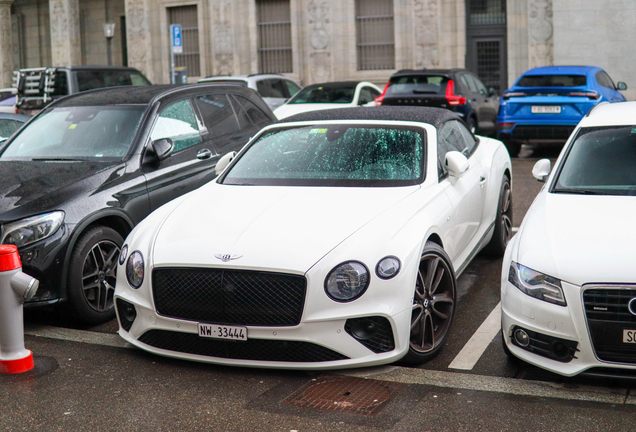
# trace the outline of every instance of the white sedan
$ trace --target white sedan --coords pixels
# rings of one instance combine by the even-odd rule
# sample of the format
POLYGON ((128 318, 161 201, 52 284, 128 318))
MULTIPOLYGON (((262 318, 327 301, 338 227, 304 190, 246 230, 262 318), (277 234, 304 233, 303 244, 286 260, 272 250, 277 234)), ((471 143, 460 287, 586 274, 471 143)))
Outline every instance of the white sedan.
POLYGON ((636 234, 634 219, 636 212, 636 101, 617 104, 600 104, 584 117, 572 134, 552 170, 548 159, 537 161, 532 174, 546 184, 534 201, 517 233, 506 250, 501 277, 502 331, 505 352, 534 365, 567 376, 584 372, 599 375, 612 375, 626 369, 636 369, 636 274, 634 270, 636 234))
POLYGON ((459 118, 448 110, 414 107, 377 107, 307 113, 294 117, 294 121, 267 126, 237 155, 227 154, 216 165, 221 175, 214 181, 159 208, 135 228, 127 238, 120 254, 115 297, 121 337, 135 346, 159 355, 219 364, 281 368, 326 369, 376 365, 399 361, 419 364, 438 354, 449 334, 456 307, 456 278, 484 246, 493 255, 502 255, 511 233, 511 162, 505 147, 497 140, 473 136, 459 118))
POLYGON ((349 108, 361 106, 375 106, 375 98, 380 96, 382 92, 377 86, 369 82, 348 82, 333 82, 314 84, 306 87, 296 94, 283 105, 274 110, 274 114, 280 120, 293 115, 310 111, 340 108, 349 108))

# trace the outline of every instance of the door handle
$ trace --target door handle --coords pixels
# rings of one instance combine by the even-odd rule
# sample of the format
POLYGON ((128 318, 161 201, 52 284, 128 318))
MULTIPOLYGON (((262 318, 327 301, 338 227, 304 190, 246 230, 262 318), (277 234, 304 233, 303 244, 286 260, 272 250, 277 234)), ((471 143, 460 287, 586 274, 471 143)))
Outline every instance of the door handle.
POLYGON ((196 157, 201 160, 209 159, 212 155, 212 151, 208 149, 202 149, 197 153, 196 157))
POLYGON ((484 185, 486 181, 486 177, 484 176, 480 176, 479 183, 481 188, 482 186, 483 188, 483 184, 484 185))

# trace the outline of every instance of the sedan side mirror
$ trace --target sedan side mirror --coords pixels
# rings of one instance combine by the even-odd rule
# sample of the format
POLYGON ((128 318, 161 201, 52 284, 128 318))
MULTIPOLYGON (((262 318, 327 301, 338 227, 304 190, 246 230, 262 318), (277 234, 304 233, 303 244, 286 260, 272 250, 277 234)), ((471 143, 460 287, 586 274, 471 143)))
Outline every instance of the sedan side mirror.
POLYGON ((230 164, 237 154, 238 153, 234 151, 232 152, 227 153, 222 157, 220 158, 215 167, 215 174, 220 175, 227 167, 230 164))
POLYGON ((617 90, 623 91, 628 89, 626 88, 628 88, 625 82, 618 82, 617 85, 617 90))
POLYGON ((532 170, 532 174, 538 181, 542 182, 546 181, 551 171, 551 161, 548 159, 542 159, 537 161, 534 166, 532 170))
POLYGON ((370 101, 365 98, 361 98, 360 100, 359 98, 358 104, 359 106, 363 106, 369 103, 370 101))
POLYGON ((490 87, 488 90, 488 95, 492 97, 492 96, 496 96, 496 92, 494 88, 490 87))
POLYGON ((469 162, 465 155, 457 151, 451 151, 446 153, 445 160, 444 164, 449 173, 450 176, 458 178, 462 176, 469 168, 469 162))

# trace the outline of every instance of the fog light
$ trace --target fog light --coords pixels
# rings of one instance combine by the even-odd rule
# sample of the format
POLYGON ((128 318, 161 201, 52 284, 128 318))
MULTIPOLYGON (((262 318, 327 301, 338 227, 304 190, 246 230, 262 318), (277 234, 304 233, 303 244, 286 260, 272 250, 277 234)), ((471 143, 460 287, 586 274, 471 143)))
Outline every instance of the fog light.
POLYGON ((120 322, 121 327, 126 331, 130 331, 136 317, 136 310, 133 304, 127 302, 121 299, 117 299, 116 303, 120 322))
POLYGON ((552 344, 552 352, 554 356, 560 359, 564 359, 569 357, 570 355, 570 350, 568 346, 564 343, 559 341, 552 344))
POLYGON ((377 324, 370 320, 363 320, 357 322, 352 326, 351 330, 352 334, 356 339, 363 340, 367 340, 373 338, 377 330, 377 324))
POLYGON ((522 329, 517 329, 514 333, 513 335, 518 345, 522 347, 527 347, 530 343, 530 338, 528 334, 522 329))

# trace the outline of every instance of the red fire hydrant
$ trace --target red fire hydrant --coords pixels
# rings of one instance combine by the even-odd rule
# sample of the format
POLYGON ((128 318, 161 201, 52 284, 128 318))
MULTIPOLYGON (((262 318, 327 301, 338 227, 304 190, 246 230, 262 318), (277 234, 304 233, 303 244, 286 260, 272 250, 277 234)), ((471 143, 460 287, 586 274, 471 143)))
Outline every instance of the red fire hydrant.
POLYGON ((37 290, 39 281, 21 272, 21 264, 16 245, 0 245, 0 374, 14 374, 26 372, 34 368, 33 355, 30 350, 24 348, 23 303, 32 298, 37 290))

